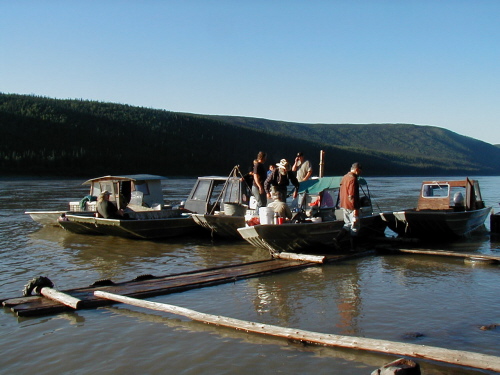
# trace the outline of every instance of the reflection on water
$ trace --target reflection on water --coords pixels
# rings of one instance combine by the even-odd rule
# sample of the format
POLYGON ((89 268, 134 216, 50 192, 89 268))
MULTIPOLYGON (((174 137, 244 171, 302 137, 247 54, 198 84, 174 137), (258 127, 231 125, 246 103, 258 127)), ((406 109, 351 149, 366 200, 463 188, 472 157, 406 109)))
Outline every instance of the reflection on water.
MULTIPOLYGON (((472 351, 497 355, 500 330, 482 331, 479 326, 500 323, 498 316, 500 305, 496 286, 500 283, 499 266, 468 264, 461 259, 404 254, 369 257, 279 274, 257 277, 217 286, 157 297, 152 300, 190 308, 198 311, 240 319, 319 332, 375 338, 472 351)), ((306 346, 193 322, 166 314, 117 305, 112 307, 34 318, 16 318, 7 309, 0 315, 2 355, 0 365, 4 372, 31 373, 35 366, 40 373, 135 373, 164 374, 167 365, 170 373, 194 374, 210 372, 247 374, 276 372, 299 373, 334 373, 366 374, 395 358, 366 352, 306 346), (24 355, 27 341, 31 355, 24 355)), ((125 282, 143 274, 163 275, 270 258, 269 254, 244 242, 219 240, 206 236, 177 238, 161 241, 140 241, 102 236, 85 236, 68 233, 59 228, 41 227, 24 214, 25 210, 65 208, 68 201, 81 199, 88 192, 81 180, 34 180, 0 181, 2 204, 0 208, 0 298, 19 296, 25 283, 38 274, 48 276, 59 289, 82 287, 102 278, 125 282)), ((367 178, 376 203, 382 210, 415 206, 422 178, 367 178)), ((445 250, 499 255, 500 244, 485 234, 445 245, 445 250)), ((164 188, 173 204, 185 199, 195 180, 168 180, 164 188)), ((486 203, 498 205, 500 201, 499 177, 479 178, 486 203)), ((473 371, 421 363, 428 373, 451 374, 479 373, 473 371)), ((443 244, 430 244, 428 248, 443 249, 443 244)))

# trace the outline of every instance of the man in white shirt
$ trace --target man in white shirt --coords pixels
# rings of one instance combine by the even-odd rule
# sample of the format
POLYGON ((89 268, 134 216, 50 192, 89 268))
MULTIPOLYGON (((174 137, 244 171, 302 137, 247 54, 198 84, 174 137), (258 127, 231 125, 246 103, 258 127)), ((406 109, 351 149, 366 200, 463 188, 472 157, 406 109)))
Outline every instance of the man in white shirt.
POLYGON ((307 181, 312 175, 313 171, 310 163, 307 159, 306 161, 302 152, 298 152, 296 159, 295 157, 295 162, 292 168, 292 171, 296 172, 296 177, 299 182, 307 181))

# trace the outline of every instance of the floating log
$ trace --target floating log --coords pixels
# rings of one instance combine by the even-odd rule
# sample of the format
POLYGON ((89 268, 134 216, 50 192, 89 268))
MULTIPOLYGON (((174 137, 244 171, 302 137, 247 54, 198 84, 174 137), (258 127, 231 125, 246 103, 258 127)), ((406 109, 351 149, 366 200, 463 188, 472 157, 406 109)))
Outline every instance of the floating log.
POLYGON ((421 249, 398 249, 380 248, 380 247, 376 249, 383 252, 406 253, 426 255, 445 256, 463 258, 468 258, 476 260, 480 259, 492 261, 496 262, 500 262, 500 256, 491 255, 483 254, 467 253, 451 252, 443 250, 421 249))
POLYGON ((68 306, 74 309, 78 309, 83 305, 83 301, 79 299, 62 292, 58 291, 55 289, 48 287, 44 287, 40 289, 40 294, 47 298, 60 303, 66 306, 68 306))
POLYGON ((286 252, 276 253, 275 257, 278 258, 290 260, 295 260, 311 262, 320 263, 324 263, 326 258, 325 256, 306 254, 302 254, 286 252))
POLYGON ((177 306, 132 298, 96 290, 93 294, 97 297, 148 309, 170 313, 187 317, 193 320, 255 333, 268 335, 309 344, 363 350, 387 354, 392 354, 415 358, 421 358, 434 361, 448 363, 455 365, 500 372, 500 357, 477 353, 419 345, 357 337, 320 333, 253 322, 208 314, 177 306))

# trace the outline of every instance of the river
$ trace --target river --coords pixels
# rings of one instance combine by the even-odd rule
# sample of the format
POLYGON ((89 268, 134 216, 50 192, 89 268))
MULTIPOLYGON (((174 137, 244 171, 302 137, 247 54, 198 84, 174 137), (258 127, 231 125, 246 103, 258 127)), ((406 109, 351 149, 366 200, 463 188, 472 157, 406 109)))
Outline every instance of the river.
MULTIPOLYGON (((470 264, 458 259, 411 255, 376 255, 348 261, 157 297, 149 300, 177 305, 202 312, 239 319, 318 332, 366 337, 499 355, 500 328, 483 331, 479 326, 500 324, 499 266, 470 264)), ((118 304, 109 307, 31 318, 18 318, 6 308, 0 315, 0 374, 234 374, 280 373, 289 374, 367 374, 398 357, 351 350, 308 346, 219 327, 210 326, 173 315, 118 304)), ((0 299, 19 296, 24 285, 36 275, 48 276, 59 290, 82 287, 101 279, 111 279, 116 282, 130 280, 142 274, 162 275, 270 258, 268 253, 243 242, 212 239, 209 235, 199 238, 182 237, 161 241, 140 241, 108 237, 75 235, 58 228, 41 227, 24 214, 25 210, 64 209, 70 200, 79 200, 88 193, 79 179, 1 178, 0 183, 0 299)), ((383 210, 414 207, 423 177, 380 178, 366 177, 377 208, 383 210)), ((500 243, 484 233, 440 247, 448 250, 500 255, 500 243)), ((177 203, 186 198, 195 179, 172 179, 165 182, 164 191, 169 203, 177 203)), ((484 200, 498 211, 500 199, 500 177, 478 177, 484 200)), ((485 372, 420 361, 423 374, 477 374, 485 372)))

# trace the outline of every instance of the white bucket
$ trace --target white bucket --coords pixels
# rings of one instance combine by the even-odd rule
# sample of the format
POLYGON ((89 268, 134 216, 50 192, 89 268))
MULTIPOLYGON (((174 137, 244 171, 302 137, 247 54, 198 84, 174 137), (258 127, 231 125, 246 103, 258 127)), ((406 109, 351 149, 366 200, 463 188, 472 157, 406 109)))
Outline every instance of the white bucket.
POLYGON ((259 214, 260 224, 274 224, 274 212, 273 208, 269 207, 263 207, 259 208, 259 214))

